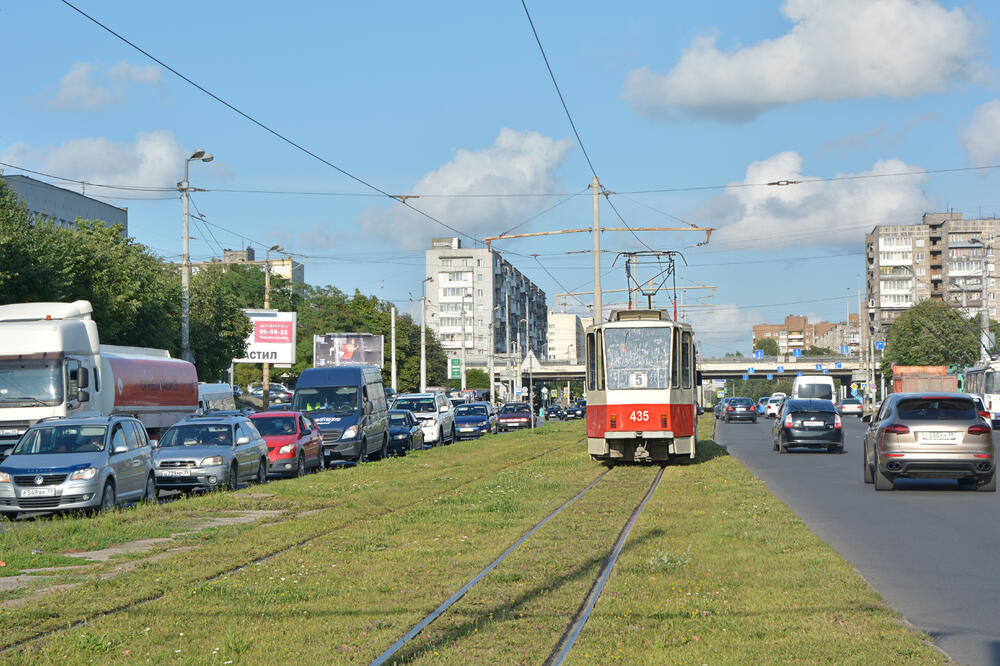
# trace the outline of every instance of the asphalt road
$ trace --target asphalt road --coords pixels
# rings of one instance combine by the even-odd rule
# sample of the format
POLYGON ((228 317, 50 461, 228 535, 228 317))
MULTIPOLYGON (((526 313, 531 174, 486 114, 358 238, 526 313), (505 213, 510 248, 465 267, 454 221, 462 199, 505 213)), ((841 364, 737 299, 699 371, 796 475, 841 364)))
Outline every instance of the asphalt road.
POLYGON ((876 492, 872 485, 863 484, 862 469, 864 424, 854 417, 845 418, 845 454, 796 450, 784 455, 771 450, 771 429, 774 419, 760 419, 757 424, 717 422, 715 439, 795 511, 817 536, 832 546, 859 570, 866 580, 913 624, 932 635, 938 645, 957 663, 1000 665, 1000 499, 996 493, 983 493, 964 488, 949 480, 898 480, 893 492, 876 492))

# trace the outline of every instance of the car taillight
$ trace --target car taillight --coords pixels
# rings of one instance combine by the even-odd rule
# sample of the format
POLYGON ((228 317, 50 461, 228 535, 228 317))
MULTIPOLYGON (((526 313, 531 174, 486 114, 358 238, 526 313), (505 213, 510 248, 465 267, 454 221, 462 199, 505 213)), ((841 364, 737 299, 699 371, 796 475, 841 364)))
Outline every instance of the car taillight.
POLYGON ((842 428, 842 424, 840 415, 835 415, 835 419, 834 426, 835 429, 840 429, 842 428))
POLYGON ((667 416, 665 413, 660 415, 660 423, 662 428, 666 428, 668 425, 668 421, 667 416))
POLYGON ((990 412, 986 411, 979 411, 978 413, 980 417, 981 417, 988 420, 992 417, 991 416, 990 412))
POLYGON ((909 434, 910 430, 908 426, 903 425, 899 424, 892 424, 884 428, 884 432, 886 433, 898 435, 909 434))
POLYGON ((791 414, 787 414, 785 418, 784 423, 784 427, 787 428, 791 428, 793 427, 792 416, 791 414))
POLYGON ((727 411, 731 411, 730 412, 734 411, 734 407, 730 405, 730 406, 727 407, 727 411))
POLYGON ((967 429, 969 434, 979 435, 990 434, 992 431, 990 427, 984 424, 974 424, 967 429))
POLYGON ((612 428, 616 428, 617 426, 617 419, 616 415, 612 415, 610 418, 610 427, 612 428))

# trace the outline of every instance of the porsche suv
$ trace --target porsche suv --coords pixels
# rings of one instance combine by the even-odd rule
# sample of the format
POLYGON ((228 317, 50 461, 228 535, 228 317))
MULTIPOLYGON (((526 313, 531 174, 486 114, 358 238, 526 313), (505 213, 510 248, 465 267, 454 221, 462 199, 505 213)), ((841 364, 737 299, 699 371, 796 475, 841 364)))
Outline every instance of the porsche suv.
POLYGON ((892 490, 896 478, 952 478, 964 485, 974 485, 978 491, 992 492, 996 490, 995 454, 991 427, 982 419, 971 396, 958 393, 898 393, 887 396, 876 414, 862 416, 869 425, 864 441, 864 482, 874 484, 876 491, 892 490))

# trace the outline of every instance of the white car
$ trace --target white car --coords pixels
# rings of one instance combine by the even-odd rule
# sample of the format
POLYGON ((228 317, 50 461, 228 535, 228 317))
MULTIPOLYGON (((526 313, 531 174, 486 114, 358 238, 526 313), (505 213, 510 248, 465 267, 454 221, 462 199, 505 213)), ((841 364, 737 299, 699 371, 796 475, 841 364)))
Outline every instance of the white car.
POLYGON ((772 396, 768 401, 765 407, 765 417, 777 417, 783 400, 784 400, 784 396, 780 397, 776 397, 772 396))
POLYGON ((455 414, 453 405, 443 392, 417 393, 400 395, 393 400, 390 409, 399 409, 411 411, 418 420, 423 431, 425 444, 435 445, 455 442, 455 414))
POLYGON ((863 413, 863 408, 860 400, 851 398, 847 398, 842 401, 840 405, 840 414, 845 416, 851 414, 861 417, 863 413))

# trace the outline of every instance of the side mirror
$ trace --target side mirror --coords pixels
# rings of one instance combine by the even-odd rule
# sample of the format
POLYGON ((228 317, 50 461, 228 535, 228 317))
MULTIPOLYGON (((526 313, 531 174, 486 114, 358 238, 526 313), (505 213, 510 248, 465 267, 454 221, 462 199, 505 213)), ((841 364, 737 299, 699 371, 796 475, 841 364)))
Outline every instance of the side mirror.
POLYGON ((76 398, 77 402, 88 402, 90 399, 90 395, 88 391, 82 389, 77 391, 76 398))
POLYGON ((442 405, 439 409, 439 413, 444 413, 448 411, 449 411, 449 407, 447 406, 442 405))
POLYGON ((237 446, 248 444, 250 443, 250 438, 245 436, 241 436, 237 438, 236 443, 237 446))
POLYGON ((862 416, 862 422, 867 423, 871 423, 872 421, 872 415, 870 414, 866 414, 862 416))
POLYGON ((86 368, 80 368, 78 371, 78 387, 82 389, 89 387, 89 370, 86 368))
POLYGON ((117 445, 113 450, 113 454, 118 454, 125 453, 129 450, 128 449, 126 445, 117 445))
POLYGON ((13 448, 8 448, 10 449, 6 449, 1 452, 0 451, 0 455, 5 458, 11 455, 13 451, 13 448))
POLYGON ((158 448, 158 440, 156 439, 151 439, 149 440, 151 448, 155 449, 158 448))

